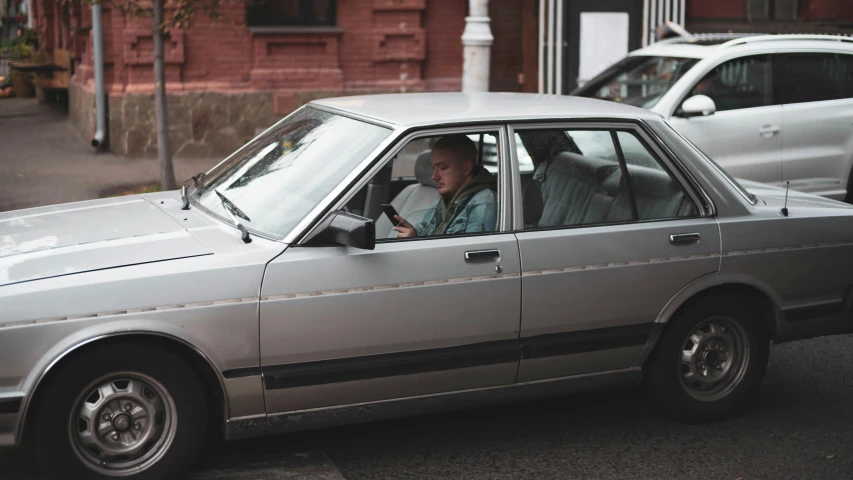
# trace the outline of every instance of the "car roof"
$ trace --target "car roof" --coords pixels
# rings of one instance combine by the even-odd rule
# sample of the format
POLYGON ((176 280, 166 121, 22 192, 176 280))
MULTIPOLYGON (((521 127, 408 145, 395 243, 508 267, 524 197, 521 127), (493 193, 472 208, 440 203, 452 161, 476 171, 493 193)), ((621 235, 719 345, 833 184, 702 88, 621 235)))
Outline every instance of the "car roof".
POLYGON ((455 123, 496 122, 588 118, 656 119, 660 116, 647 110, 608 101, 569 96, 520 93, 470 93, 447 92, 435 93, 385 94, 331 98, 312 101, 309 105, 315 105, 404 127, 427 126, 455 123))
POLYGON ((736 51, 762 50, 769 48, 801 48, 833 51, 844 50, 853 52, 853 38, 844 36, 797 34, 771 35, 745 34, 697 34, 690 38, 682 37, 661 41, 644 48, 631 52, 629 56, 664 56, 694 58, 702 59, 714 56, 723 55, 736 51))

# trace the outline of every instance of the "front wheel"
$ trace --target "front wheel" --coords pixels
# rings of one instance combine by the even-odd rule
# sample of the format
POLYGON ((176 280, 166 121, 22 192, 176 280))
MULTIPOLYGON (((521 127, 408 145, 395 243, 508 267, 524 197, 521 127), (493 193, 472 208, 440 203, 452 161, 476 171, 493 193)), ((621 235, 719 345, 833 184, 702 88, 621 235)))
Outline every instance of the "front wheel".
POLYGON ((59 371, 44 392, 35 413, 33 429, 34 451, 43 468, 56 478, 103 479, 108 478, 155 479, 175 477, 187 470, 198 453, 206 430, 206 399, 197 377, 181 358, 172 352, 153 345, 129 344, 131 345, 99 347, 73 359, 59 371))
POLYGON ((674 317, 664 330, 655 352, 645 367, 651 397, 668 414, 680 420, 693 423, 718 419, 736 412, 747 402, 763 378, 769 355, 769 338, 761 320, 759 311, 748 302, 732 298, 719 299, 707 297, 685 307, 674 317))

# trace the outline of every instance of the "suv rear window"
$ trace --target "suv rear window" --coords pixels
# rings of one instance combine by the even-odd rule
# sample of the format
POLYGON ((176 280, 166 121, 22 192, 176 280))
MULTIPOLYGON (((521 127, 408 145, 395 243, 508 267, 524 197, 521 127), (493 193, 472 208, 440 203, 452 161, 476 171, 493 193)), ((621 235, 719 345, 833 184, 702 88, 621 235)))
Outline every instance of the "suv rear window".
POLYGON ((670 88, 680 78, 700 60, 692 58, 649 56, 630 56, 613 65, 581 87, 575 90, 572 94, 585 97, 609 100, 645 108, 652 108, 670 88))
POLYGON ((780 103, 787 104, 833 100, 853 97, 853 56, 830 53, 807 53, 785 53, 780 55, 783 60, 782 74, 778 76, 781 98, 780 103))

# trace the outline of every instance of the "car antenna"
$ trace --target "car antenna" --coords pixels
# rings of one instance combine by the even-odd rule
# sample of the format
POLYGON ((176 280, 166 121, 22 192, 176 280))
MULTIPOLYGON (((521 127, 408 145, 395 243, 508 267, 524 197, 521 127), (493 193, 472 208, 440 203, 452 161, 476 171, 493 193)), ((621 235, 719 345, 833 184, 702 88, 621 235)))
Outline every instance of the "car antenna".
POLYGON ((789 212, 788 213, 787 204, 788 193, 790 182, 791 181, 787 181, 786 184, 786 189, 784 205, 782 209, 781 210, 782 215, 787 217, 789 212))

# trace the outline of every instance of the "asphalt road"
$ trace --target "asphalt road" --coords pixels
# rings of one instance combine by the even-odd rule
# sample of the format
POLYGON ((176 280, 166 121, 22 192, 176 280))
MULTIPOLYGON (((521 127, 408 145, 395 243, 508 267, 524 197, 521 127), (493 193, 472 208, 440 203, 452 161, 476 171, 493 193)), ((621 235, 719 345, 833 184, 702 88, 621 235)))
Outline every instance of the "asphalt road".
MULTIPOLYGON (((647 403, 640 389, 610 391, 506 406, 419 417, 208 446, 191 478, 202 480, 215 478, 324 479, 370 480, 379 479, 711 479, 853 479, 853 334, 802 341, 772 346, 769 370, 753 406, 744 414, 722 422, 688 426, 668 419, 647 403)), ((0 478, 18 480, 38 478, 32 461, 5 454, 0 460, 0 478)))

